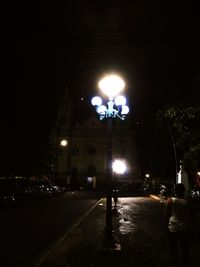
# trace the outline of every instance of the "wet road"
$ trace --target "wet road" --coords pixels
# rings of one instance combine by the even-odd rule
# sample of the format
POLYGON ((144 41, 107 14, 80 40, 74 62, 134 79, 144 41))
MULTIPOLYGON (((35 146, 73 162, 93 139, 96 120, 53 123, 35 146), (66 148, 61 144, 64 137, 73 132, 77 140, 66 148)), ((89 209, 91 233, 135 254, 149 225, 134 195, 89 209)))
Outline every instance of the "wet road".
POLYGON ((97 200, 96 196, 82 192, 74 192, 76 193, 67 192, 66 194, 58 197, 54 197, 50 199, 44 199, 25 202, 10 206, 0 206, 0 231, 1 241, 0 262, 1 266, 7 267, 16 266, 28 266, 28 262, 32 259, 41 254, 57 240, 66 231, 86 213, 97 200))
MULTIPOLYGON (((113 218, 113 228, 115 235, 119 238, 121 246, 121 251, 117 252, 109 253, 109 251, 102 250, 102 243, 105 220, 106 202, 103 198, 99 204, 76 228, 70 236, 66 238, 60 246, 44 261, 40 267, 58 267, 62 266, 81 267, 89 266, 98 267, 171 267, 173 266, 171 261, 170 254, 168 249, 166 236, 163 230, 163 223, 164 203, 149 197, 129 197, 125 198, 120 197, 117 206, 117 212, 113 218), (63 247, 68 250, 63 252, 63 247)), ((199 254, 200 249, 198 237, 194 236, 191 240, 191 267, 200 267, 199 254)))

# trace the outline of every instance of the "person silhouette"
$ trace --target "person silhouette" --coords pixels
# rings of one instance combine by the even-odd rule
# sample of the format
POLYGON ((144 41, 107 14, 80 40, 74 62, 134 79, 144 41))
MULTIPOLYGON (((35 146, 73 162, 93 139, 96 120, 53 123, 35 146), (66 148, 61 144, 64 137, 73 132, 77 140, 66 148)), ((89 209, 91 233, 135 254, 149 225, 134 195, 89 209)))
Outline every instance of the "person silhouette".
POLYGON ((167 231, 169 249, 171 253, 173 262, 177 267, 188 267, 190 262, 189 255, 189 235, 191 215, 189 202, 184 198, 185 194, 185 189, 184 185, 180 183, 181 184, 175 184, 173 190, 173 196, 169 198, 166 203, 165 216, 165 223, 164 221, 165 228, 166 233, 167 231))

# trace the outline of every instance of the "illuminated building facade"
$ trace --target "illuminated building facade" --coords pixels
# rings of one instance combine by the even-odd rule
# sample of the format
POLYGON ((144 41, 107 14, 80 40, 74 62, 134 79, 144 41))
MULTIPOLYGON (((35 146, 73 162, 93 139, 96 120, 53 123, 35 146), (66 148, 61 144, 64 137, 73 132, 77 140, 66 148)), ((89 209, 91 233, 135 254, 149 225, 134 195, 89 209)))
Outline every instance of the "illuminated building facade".
MULTIPOLYGON (((62 181, 62 183, 67 184, 74 188, 78 187, 105 188, 106 170, 107 144, 107 132, 106 121, 100 121, 94 113, 89 115, 87 119, 77 123, 73 118, 73 105, 67 90, 61 100, 58 109, 57 117, 54 125, 52 129, 51 142, 55 153, 54 172, 55 179, 62 181)), ((117 177, 118 183, 121 184, 128 184, 137 179, 137 149, 134 131, 133 127, 131 127, 129 121, 122 121, 118 119, 113 119, 112 138, 112 144, 113 160, 117 158, 125 160, 127 166, 127 170, 123 177, 117 177)), ((79 110, 80 113, 84 111, 79 110)))

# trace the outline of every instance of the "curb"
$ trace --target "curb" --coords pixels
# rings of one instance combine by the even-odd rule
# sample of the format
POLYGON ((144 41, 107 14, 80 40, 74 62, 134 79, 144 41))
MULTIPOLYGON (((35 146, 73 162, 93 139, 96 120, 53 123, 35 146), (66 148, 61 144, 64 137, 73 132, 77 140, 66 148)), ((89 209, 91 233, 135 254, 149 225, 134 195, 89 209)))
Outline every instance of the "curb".
POLYGON ((166 204, 166 199, 160 197, 156 195, 150 194, 149 196, 154 199, 159 201, 161 203, 166 204))

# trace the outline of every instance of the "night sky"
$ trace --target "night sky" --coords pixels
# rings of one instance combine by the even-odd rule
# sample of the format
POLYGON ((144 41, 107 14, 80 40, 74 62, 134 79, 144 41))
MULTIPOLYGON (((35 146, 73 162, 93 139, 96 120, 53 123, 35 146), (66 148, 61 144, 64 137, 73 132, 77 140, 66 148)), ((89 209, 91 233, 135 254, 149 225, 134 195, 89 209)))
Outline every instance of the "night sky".
POLYGON ((169 101, 173 102, 184 97, 199 96, 199 90, 197 86, 200 69, 199 15, 196 7, 191 5, 191 1, 181 1, 181 5, 170 1, 161 4, 160 1, 150 1, 146 5, 145 1, 77 1, 29 1, 18 6, 17 11, 18 16, 15 41, 17 66, 16 71, 14 102, 14 113, 5 118, 5 126, 9 130, 4 135, 1 159, 2 165, 2 172, 12 173, 32 172, 39 170, 48 146, 48 139, 52 122, 55 118, 58 102, 66 85, 70 88, 73 101, 76 105, 85 115, 90 114, 91 108, 89 103, 91 97, 97 94, 97 82, 103 73, 113 70, 120 73, 126 81, 126 93, 128 97, 133 120, 140 122, 141 131, 146 137, 145 142, 149 144, 149 138, 153 136, 155 115, 157 110, 169 101), (84 97, 84 101, 80 102, 80 97, 84 97), (11 128, 14 124, 14 133, 11 128))

